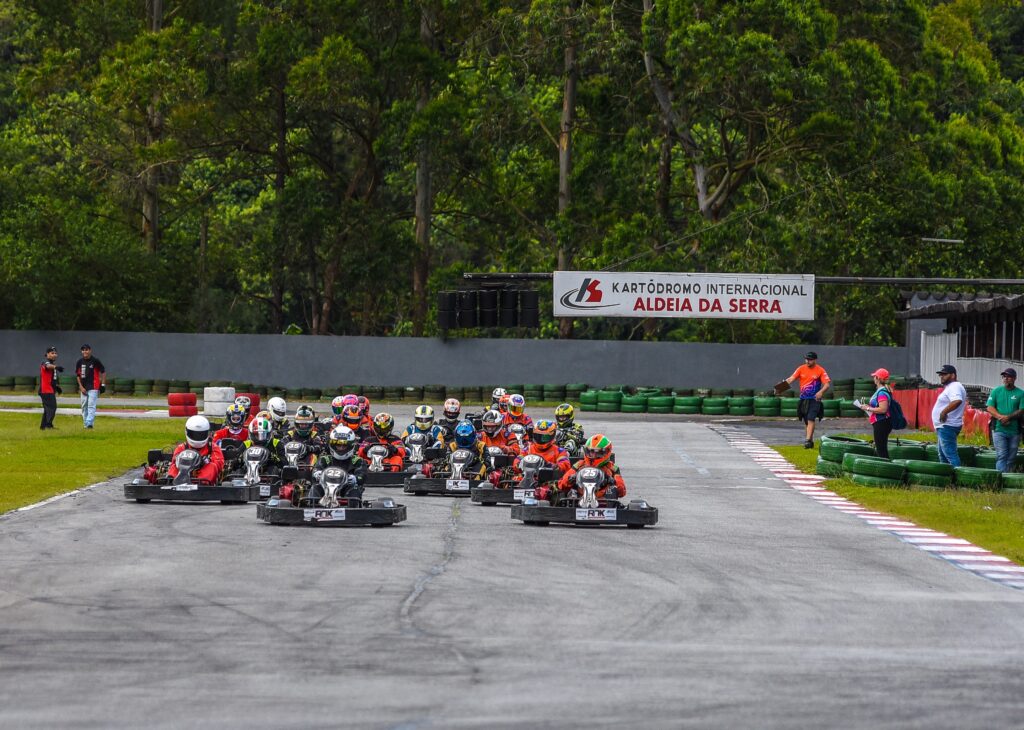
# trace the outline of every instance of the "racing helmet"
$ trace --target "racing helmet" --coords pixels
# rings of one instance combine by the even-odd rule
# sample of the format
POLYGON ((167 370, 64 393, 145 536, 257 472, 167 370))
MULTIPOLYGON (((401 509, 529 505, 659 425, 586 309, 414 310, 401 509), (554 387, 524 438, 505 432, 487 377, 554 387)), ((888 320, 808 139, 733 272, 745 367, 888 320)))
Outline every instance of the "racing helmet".
POLYGON ((347 394, 343 396, 343 405, 346 406, 350 405, 354 405, 358 407, 359 403, 358 396, 354 394, 347 394))
POLYGON ((285 419, 287 415, 287 405, 285 400, 280 397, 276 396, 269 399, 267 406, 271 416, 271 419, 276 423, 282 423, 285 419))
POLYGON ((461 412, 461 404, 459 400, 454 398, 449 398, 444 402, 443 411, 445 418, 452 420, 457 420, 461 412))
POLYGON ((559 428, 568 428, 572 426, 574 422, 574 417, 575 413, 574 408, 570 403, 562 403, 554 410, 555 419, 559 428))
POLYGON ((210 434, 210 423, 206 417, 199 415, 193 415, 185 422, 186 441, 189 447, 196 449, 202 448, 209 442, 210 434))
POLYGON ((302 405, 296 411, 293 421, 296 432, 301 436, 308 436, 312 431, 316 421, 315 413, 311 407, 306 405, 302 405))
POLYGON ((340 395, 333 398, 331 404, 331 408, 334 416, 339 417, 342 415, 343 408, 345 407, 344 397, 340 395))
POLYGON ((508 412, 513 416, 519 416, 523 415, 525 407, 525 398, 520 394, 510 394, 508 402, 508 412))
POLYGON ((385 439, 391 437, 394 426, 394 420, 390 413, 384 412, 380 412, 374 417, 372 426, 375 435, 380 439, 385 439))
POLYGON ((358 404, 362 417, 369 417, 371 404, 369 399, 366 396, 360 395, 358 397, 358 404))
POLYGON ((490 436, 496 436, 502 427, 503 421, 502 415, 499 411, 493 410, 488 410, 481 416, 481 427, 484 432, 490 436))
POLYGON ((556 424, 552 421, 545 419, 538 422, 534 428, 532 438, 535 443, 543 447, 548 447, 554 442, 556 434, 556 424))
POLYGON ((236 431, 240 429, 245 425, 246 409, 240 404, 236 402, 227 408, 225 416, 225 425, 232 430, 236 431))
POLYGON ((455 443, 458 448, 469 449, 475 445, 477 440, 477 434, 472 424, 467 421, 463 421, 454 429, 454 437, 455 443))
POLYGON ((491 402, 492 406, 497 405, 500 401, 502 397, 508 395, 507 390, 501 387, 497 387, 493 389, 491 396, 491 402))
POLYGON ((268 443, 272 436, 274 428, 273 422, 266 412, 260 412, 250 423, 248 429, 250 439, 254 444, 263 445, 268 443))
POLYGON ((421 405, 416 408, 414 415, 414 422, 416 430, 425 432, 431 430, 434 424, 434 412, 432 407, 428 405, 421 405))
POLYGON ((608 463, 610 459, 612 451, 612 443, 602 434, 595 434, 586 441, 583 447, 583 451, 585 459, 590 466, 601 467, 608 463))
POLYGON ((341 416, 341 421, 344 426, 354 431, 356 429, 361 425, 362 417, 358 406, 348 405, 343 408, 341 416))
POLYGON ((498 403, 497 402, 498 411, 503 414, 508 412, 508 405, 510 397, 508 393, 503 394, 505 395, 500 396, 498 403))
POLYGON ((328 446, 331 454, 335 459, 342 460, 347 460, 351 458, 355 452, 358 443, 358 439, 353 431, 345 425, 340 425, 333 428, 329 435, 328 442, 328 446))
POLYGON ((234 400, 234 403, 241 406, 247 414, 250 410, 252 406, 252 402, 250 397, 245 395, 237 395, 234 400))

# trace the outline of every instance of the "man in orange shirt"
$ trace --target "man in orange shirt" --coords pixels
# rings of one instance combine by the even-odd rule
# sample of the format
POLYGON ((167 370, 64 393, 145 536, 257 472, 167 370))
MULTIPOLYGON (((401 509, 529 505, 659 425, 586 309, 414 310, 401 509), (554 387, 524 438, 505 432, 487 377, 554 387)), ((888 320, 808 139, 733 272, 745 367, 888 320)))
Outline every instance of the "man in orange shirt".
POLYGON ((805 448, 814 448, 813 439, 816 421, 822 419, 823 411, 821 400, 825 391, 830 387, 831 383, 829 376, 821 366, 817 364, 817 354, 813 351, 805 353, 805 364, 798 367, 786 381, 791 384, 795 381, 799 381, 800 393, 800 402, 798 412, 798 418, 805 423, 805 448))

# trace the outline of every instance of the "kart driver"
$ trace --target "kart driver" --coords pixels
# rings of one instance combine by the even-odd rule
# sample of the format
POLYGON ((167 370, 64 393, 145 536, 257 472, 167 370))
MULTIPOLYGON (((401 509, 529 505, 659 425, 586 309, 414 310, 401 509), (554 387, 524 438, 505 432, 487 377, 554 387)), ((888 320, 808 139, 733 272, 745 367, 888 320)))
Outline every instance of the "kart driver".
POLYGON ((498 410, 488 410, 482 415, 480 440, 485 448, 495 447, 499 448, 506 454, 518 453, 518 448, 513 440, 510 440, 503 428, 503 416, 498 410))
POLYGON ((406 441, 410 435, 416 432, 425 434, 428 439, 427 448, 440 448, 444 446, 441 427, 434 423, 434 412, 432 407, 428 405, 420 405, 415 410, 413 423, 406 427, 401 436, 402 440, 406 441))
POLYGON ((581 447, 585 440, 584 428, 574 422, 575 411, 573 406, 567 402, 556 407, 554 412, 557 425, 556 438, 556 443, 567 451, 570 455, 574 453, 581 447))
POLYGON ((194 472, 193 477, 198 482, 208 484, 219 484, 224 466, 224 458, 221 449, 211 441, 211 426, 207 418, 199 415, 190 417, 186 422, 185 427, 186 441, 177 446, 173 452, 168 470, 168 476, 172 478, 178 476, 179 472, 176 463, 177 456, 186 449, 193 449, 199 453, 201 460, 201 466, 194 472))
MULTIPOLYGON (((574 463, 568 471, 563 475, 558 484, 558 490, 565 491, 575 488, 575 478, 578 471, 585 467, 594 467, 600 469, 606 477, 604 484, 596 493, 597 499, 609 498, 623 498, 626 494, 626 486, 617 465, 612 461, 613 452, 611 442, 602 434, 595 434, 586 441, 583 448, 584 458, 574 463), (617 493, 607 494, 609 489, 614 486, 617 493)), ((549 496, 538 496, 534 494, 539 499, 545 499, 549 496)))
POLYGON ((275 396, 269 399, 267 403, 267 409, 269 412, 278 438, 282 437, 291 429, 291 424, 287 418, 287 406, 286 402, 283 398, 275 396))
POLYGON ((312 454, 319 454, 324 450, 324 446, 321 433, 317 427, 315 413, 312 408, 306 405, 301 405, 296 411, 293 422, 293 426, 280 441, 280 448, 283 452, 285 446, 290 442, 297 441, 304 443, 312 454))
POLYGON ((506 430, 513 424, 519 424, 523 426, 528 434, 532 431, 534 426, 532 418, 525 413, 525 398, 520 394, 511 394, 508 399, 508 411, 505 415, 503 424, 506 430))
POLYGON ((243 407, 239 403, 235 403, 228 407, 225 416, 224 427, 215 432, 213 436, 213 441, 216 446, 221 447, 221 442, 225 439, 233 439, 243 443, 248 437, 248 431, 246 427, 246 413, 243 407))
POLYGON ((366 471, 366 463, 356 454, 360 443, 355 433, 345 425, 334 427, 327 438, 327 451, 318 458, 313 468, 313 479, 319 479, 318 471, 334 466, 345 469, 361 485, 366 471))
POLYGON ((369 460, 367 453, 368 449, 375 445, 382 445, 388 448, 389 452, 388 456, 383 459, 384 469, 391 472, 400 472, 404 467, 404 458, 406 454, 406 450, 402 440, 393 434, 394 420, 388 412, 381 412, 374 416, 372 434, 359 448, 358 453, 361 459, 369 460))
POLYGON ((246 428, 254 417, 252 410, 252 401, 250 397, 245 395, 237 395, 234 400, 234 403, 242 407, 245 414, 244 425, 246 428))
POLYGON ((248 428, 249 438, 243 444, 246 449, 254 445, 266 448, 269 454, 268 465, 280 467, 283 462, 279 441, 276 437, 273 423, 266 411, 262 411, 254 417, 248 428))
POLYGON ((332 417, 323 421, 324 427, 329 429, 342 424, 342 415, 345 404, 345 397, 340 395, 332 399, 331 405, 332 417))
POLYGON ((564 475, 572 466, 567 452, 556 444, 556 426, 554 422, 547 420, 542 420, 537 423, 533 433, 533 438, 528 447, 513 463, 517 480, 523 477, 520 468, 520 463, 523 456, 534 454, 540 456, 547 462, 553 465, 564 475))
POLYGON ((352 405, 348 405, 343 408, 340 425, 351 429, 358 442, 362 442, 371 437, 372 433, 372 428, 368 428, 364 424, 363 418, 358 406, 352 405))
POLYGON ((497 387, 492 390, 490 409, 493 410, 502 410, 499 406, 503 397, 508 395, 507 389, 501 387, 497 387))
POLYGON ((484 459, 485 447, 477 438, 477 432, 469 421, 464 421, 455 428, 452 443, 448 446, 450 460, 451 454, 458 450, 468 450, 475 456, 463 472, 464 478, 483 479, 486 473, 486 463, 484 459))
POLYGON ((454 432, 460 422, 461 408, 461 404, 459 400, 454 398, 449 398, 444 402, 442 418, 437 421, 444 433, 444 438, 446 442, 451 443, 454 439, 454 432))

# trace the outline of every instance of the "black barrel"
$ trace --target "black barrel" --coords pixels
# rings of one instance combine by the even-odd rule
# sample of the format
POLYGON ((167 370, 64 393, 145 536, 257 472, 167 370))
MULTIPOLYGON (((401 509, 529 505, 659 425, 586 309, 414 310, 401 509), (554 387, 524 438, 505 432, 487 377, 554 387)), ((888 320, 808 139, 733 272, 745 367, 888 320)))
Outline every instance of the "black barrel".
POLYGON ((519 314, 519 326, 524 327, 530 327, 535 328, 539 327, 539 309, 531 309, 521 308, 519 314))
POLYGON ((531 327, 535 328, 539 327, 539 293, 535 290, 521 290, 519 293, 519 326, 524 327, 531 327))
POLYGON ((482 327, 498 327, 498 290, 494 289, 484 289, 479 291, 478 295, 479 307, 479 325, 482 327))
POLYGON ((457 327, 456 310, 456 292, 452 291, 440 291, 437 296, 437 320, 438 328, 442 330, 457 327))
POLYGON ((502 289, 499 296, 500 304, 499 321, 501 327, 515 327, 518 323, 518 303, 519 291, 514 289, 502 289))
POLYGON ((477 313, 478 301, 477 290, 465 290, 458 293, 458 321, 459 327, 467 328, 478 326, 478 313, 477 313))

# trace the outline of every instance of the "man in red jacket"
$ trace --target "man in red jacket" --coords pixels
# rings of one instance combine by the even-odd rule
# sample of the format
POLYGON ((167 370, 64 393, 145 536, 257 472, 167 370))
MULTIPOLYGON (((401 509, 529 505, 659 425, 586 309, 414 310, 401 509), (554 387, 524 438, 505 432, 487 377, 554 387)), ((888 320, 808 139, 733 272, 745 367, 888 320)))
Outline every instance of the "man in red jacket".
POLYGON ((189 418, 185 423, 186 435, 186 441, 178 445, 173 453, 168 471, 168 475, 173 478, 179 474, 175 461, 179 453, 186 449, 193 449, 199 453, 202 465, 193 474, 193 478, 202 483, 211 484, 219 484, 224 466, 224 457, 220 448, 213 443, 210 437, 210 425, 208 420, 203 416, 196 415, 189 418))
POLYGON ((43 408, 43 413, 40 428, 41 430, 54 429, 53 422, 57 407, 56 395, 60 392, 57 376, 57 372, 63 372, 63 367, 56 365, 57 349, 52 346, 46 349, 45 358, 40 367, 40 379, 39 394, 43 408))

